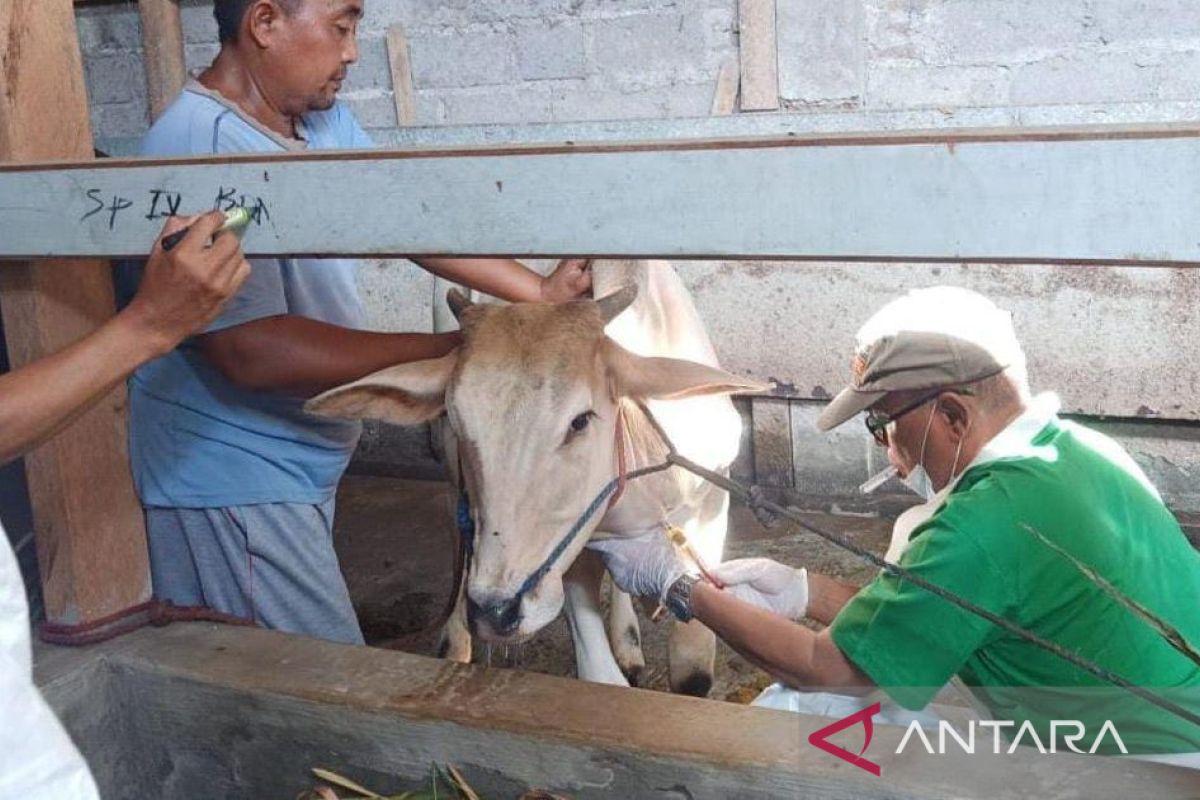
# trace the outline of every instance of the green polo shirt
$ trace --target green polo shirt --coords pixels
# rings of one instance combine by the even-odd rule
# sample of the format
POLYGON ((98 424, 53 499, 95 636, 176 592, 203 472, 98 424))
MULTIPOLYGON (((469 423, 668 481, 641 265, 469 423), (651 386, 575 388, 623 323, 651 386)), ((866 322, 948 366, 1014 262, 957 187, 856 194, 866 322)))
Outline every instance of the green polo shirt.
MULTIPOLYGON (((1018 457, 983 463, 968 470, 937 513, 914 531, 900 564, 915 574, 1001 616, 1191 710, 1200 714, 1200 667, 1170 647, 1152 630, 1022 526, 1028 525, 1180 631, 1190 643, 1200 647, 1200 558, 1141 471, 1113 440, 1068 421, 1053 419, 1034 436, 1030 447, 1018 457)), ((832 639, 845 655, 901 705, 919 710, 957 673, 998 720, 1014 720, 1009 736, 1028 719, 1046 748, 1050 748, 1051 720, 1078 720, 1088 732, 1079 749, 1088 749, 1107 719, 1112 721, 1129 753, 1200 752, 1200 728, 1102 681, 1063 660, 906 581, 882 573, 847 603, 832 624, 832 639)), ((1113 739, 1106 736, 1097 752, 1118 753, 1113 739)))

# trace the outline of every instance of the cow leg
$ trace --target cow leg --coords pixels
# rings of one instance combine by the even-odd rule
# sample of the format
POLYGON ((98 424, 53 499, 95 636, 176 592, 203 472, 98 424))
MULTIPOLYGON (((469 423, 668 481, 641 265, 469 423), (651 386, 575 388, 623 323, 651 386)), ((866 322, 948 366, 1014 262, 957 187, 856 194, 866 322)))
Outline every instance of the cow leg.
POLYGON ((701 697, 707 696, 713 681, 716 644, 714 633, 697 621, 686 623, 674 622, 669 636, 668 647, 668 674, 670 687, 673 692, 701 697))
POLYGON ((619 668, 632 686, 639 686, 641 677, 645 667, 645 660, 641 644, 639 624, 630 595, 610 583, 610 598, 608 622, 608 640, 619 668))
POLYGON ((615 659, 607 638, 601 607, 601 584, 604 572, 603 562, 599 554, 584 550, 563 577, 566 613, 574 644, 578 677, 583 680, 622 686, 629 685, 615 659))
MULTIPOLYGON (((707 696, 713 681, 716 647, 715 635, 699 622, 694 620, 685 624, 676 622, 671 631, 668 643, 668 674, 670 687, 673 692, 698 696, 707 696)), ((708 564, 721 563, 728 522, 728 494, 712 487, 702 503, 698 514, 682 526, 691 544, 708 564)))
POLYGON ((463 585, 458 588, 457 598, 450 616, 443 627, 437 651, 438 657, 461 663, 470 663, 472 655, 472 640, 466 614, 465 589, 465 579, 463 585))

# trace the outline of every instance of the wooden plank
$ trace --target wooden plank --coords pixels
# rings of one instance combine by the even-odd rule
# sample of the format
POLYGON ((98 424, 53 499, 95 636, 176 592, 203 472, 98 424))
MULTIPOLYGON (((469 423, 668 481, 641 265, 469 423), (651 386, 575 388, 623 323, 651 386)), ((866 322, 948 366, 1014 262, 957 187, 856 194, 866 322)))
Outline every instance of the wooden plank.
POLYGON ((411 71, 411 65, 409 44, 403 26, 396 24, 388 27, 386 34, 386 43, 392 82, 393 96, 396 111, 397 125, 402 127, 414 124, 416 117, 415 97, 411 71))
POLYGON ((779 95, 777 57, 775 0, 739 0, 739 46, 741 66, 741 110, 748 111, 774 110, 779 108, 779 95))
POLYGON ((186 76, 183 36, 178 0, 138 0, 142 26, 143 56, 152 119, 157 119, 175 99, 182 89, 186 76))
MULTIPOLYGON (((93 620, 147 599, 149 576, 142 513, 134 494, 126 452, 125 395, 123 387, 115 391, 66 430, 28 456, 26 463, 47 618, 53 622, 72 623, 93 620)), ((0 6, 0 40, 9 46, 0 85, 0 160, 13 161, 59 158, 91 159, 92 142, 77 34, 70 0, 13 0, 0 6)), ((0 305, 4 315, 10 362, 16 367, 53 352, 87 334, 114 312, 112 285, 105 262, 51 262, 42 264, 16 263, 0 271, 0 305)))
POLYGON ((236 201, 249 203, 259 215, 244 241, 251 255, 346 253, 350 255, 461 254, 633 256, 978 262, 1180 264, 1200 262, 1200 134, 1194 127, 1156 132, 1100 129, 1090 133, 946 134, 626 144, 438 151, 352 151, 149 161, 104 160, 91 165, 0 169, 0 257, 113 256, 146 253, 166 213, 195 211, 236 201))
POLYGON ((711 116, 728 116, 735 112, 738 92, 740 73, 738 59, 731 57, 722 63, 718 73, 711 109, 711 116))

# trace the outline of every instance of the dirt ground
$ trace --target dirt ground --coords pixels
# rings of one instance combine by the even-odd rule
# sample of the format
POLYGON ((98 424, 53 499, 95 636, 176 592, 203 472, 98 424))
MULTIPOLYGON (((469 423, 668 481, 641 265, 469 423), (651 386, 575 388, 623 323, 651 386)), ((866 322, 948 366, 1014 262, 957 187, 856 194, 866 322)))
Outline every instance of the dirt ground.
MULTIPOLYGON (((451 591, 455 531, 451 515, 450 487, 447 483, 349 475, 342 481, 339 493, 334 541, 368 644, 434 656, 439 632, 431 627, 440 615, 451 591)), ((765 556, 862 584, 874 573, 874 568, 786 520, 770 530, 761 527, 746 507, 734 506, 725 558, 765 556)), ((562 616, 521 647, 476 648, 476 662, 563 676, 575 676, 573 651, 566 621, 562 616)), ((719 644, 715 680, 710 697, 746 703, 770 682, 765 673, 719 644)), ((886 549, 891 527, 890 519, 811 513, 810 523, 841 534, 880 554, 886 549)), ((666 638, 668 623, 654 624, 642 615, 642 636, 647 665, 642 684, 651 689, 666 690, 666 638)))

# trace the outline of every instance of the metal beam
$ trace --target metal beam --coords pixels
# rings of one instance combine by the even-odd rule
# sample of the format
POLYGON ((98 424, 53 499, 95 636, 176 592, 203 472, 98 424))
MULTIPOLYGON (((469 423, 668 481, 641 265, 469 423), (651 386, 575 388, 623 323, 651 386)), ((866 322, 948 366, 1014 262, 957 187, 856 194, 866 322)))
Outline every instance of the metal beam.
MULTIPOLYGON (((799 138, 868 132, 943 131, 949 136, 960 135, 963 130, 1004 128, 1037 132, 1033 124, 1017 129, 1011 128, 1011 112, 995 108, 959 108, 948 118, 944 109, 888 110, 830 110, 674 118, 668 119, 601 120, 564 122, 469 124, 403 127, 398 126, 366 128, 376 146, 387 148, 412 148, 485 146, 506 147, 518 144, 550 144, 746 138, 751 137, 799 138)), ((1195 129, 1200 118, 1200 99, 1176 102, 1147 112, 1150 116, 1137 123, 1138 129, 1168 131, 1182 125, 1195 129)), ((1099 110, 1097 106, 1031 106, 1030 114, 1047 115, 1058 113, 1063 121, 1050 123, 1058 128, 1085 126, 1096 128, 1086 120, 1095 119, 1099 110)), ((138 156, 141 136, 98 136, 96 147, 113 158, 138 156)))
POLYGON ((330 254, 369 255, 442 254, 657 256, 680 258, 788 258, 841 261, 874 260, 1175 265, 1200 261, 1200 128, 1189 126, 1148 129, 1121 127, 1060 130, 950 131, 729 140, 402 151, 349 151, 157 161, 119 161, 0 168, 0 258, 144 254, 166 215, 245 201, 259 213, 244 245, 250 254, 330 254))

